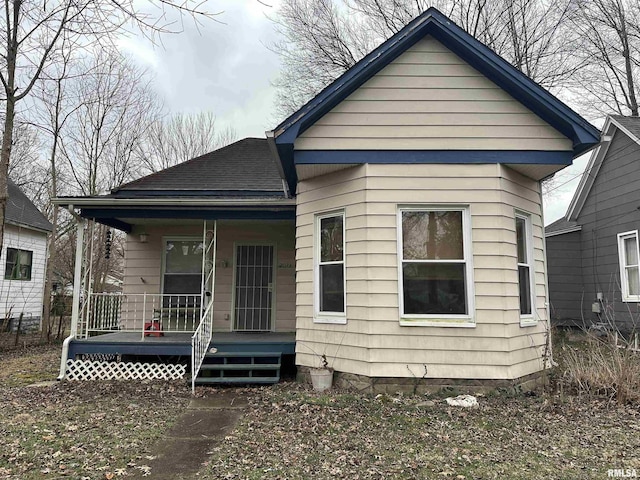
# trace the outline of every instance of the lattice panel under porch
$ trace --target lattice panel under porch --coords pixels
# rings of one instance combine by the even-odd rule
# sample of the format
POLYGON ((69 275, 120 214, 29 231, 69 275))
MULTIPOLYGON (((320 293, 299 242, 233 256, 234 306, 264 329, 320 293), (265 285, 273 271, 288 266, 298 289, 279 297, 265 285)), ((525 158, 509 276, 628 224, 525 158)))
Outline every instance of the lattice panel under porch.
POLYGON ((186 371, 186 366, 178 364, 142 363, 138 362, 107 362, 76 360, 68 359, 65 378, 69 380, 142 380, 149 379, 172 380, 184 378, 186 371))

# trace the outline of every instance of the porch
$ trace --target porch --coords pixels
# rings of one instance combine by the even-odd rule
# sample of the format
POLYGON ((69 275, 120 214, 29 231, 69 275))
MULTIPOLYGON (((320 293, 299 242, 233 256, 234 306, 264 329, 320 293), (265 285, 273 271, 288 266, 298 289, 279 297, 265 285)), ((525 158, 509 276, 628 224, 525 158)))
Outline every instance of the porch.
MULTIPOLYGON (((73 340, 69 346, 69 359, 77 356, 101 354, 109 355, 154 356, 182 356, 187 357, 191 355, 192 334, 183 332, 168 332, 163 336, 141 337, 135 332, 118 331, 97 336, 73 340)), ((212 336, 209 346, 209 353, 213 348, 218 354, 263 353, 278 353, 282 355, 295 355, 295 332, 240 333, 236 332, 216 332, 212 336)))
POLYGON ((99 218, 84 219, 85 214, 98 215, 94 210, 82 211, 78 218, 75 286, 72 317, 72 334, 65 343, 61 365, 61 379, 69 369, 68 363, 78 360, 141 361, 179 362, 187 365, 193 383, 260 383, 279 380, 282 355, 293 355, 295 351, 295 226, 290 206, 274 215, 268 207, 234 213, 243 219, 205 217, 234 217, 230 212, 192 210, 178 216, 175 210, 164 213, 170 218, 159 218, 159 213, 142 217, 141 211, 132 212, 102 211, 99 218), (116 292, 98 291, 95 275, 97 232, 99 224, 121 227, 124 233, 124 271, 122 289, 116 292), (270 367, 269 376, 259 375, 270 367), (230 375, 230 370, 237 370, 240 375, 230 375))

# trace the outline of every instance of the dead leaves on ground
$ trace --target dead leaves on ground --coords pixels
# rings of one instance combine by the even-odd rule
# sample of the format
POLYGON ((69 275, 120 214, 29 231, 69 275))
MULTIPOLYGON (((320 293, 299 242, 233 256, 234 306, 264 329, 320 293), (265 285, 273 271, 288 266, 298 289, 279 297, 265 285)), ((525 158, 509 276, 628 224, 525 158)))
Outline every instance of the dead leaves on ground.
POLYGON ((98 479, 124 477, 138 478, 151 475, 149 464, 157 440, 183 411, 189 401, 189 391, 183 383, 147 382, 91 382, 75 383, 63 382, 50 387, 0 389, 0 435, 4 444, 0 452, 0 479, 80 478, 85 479, 98 479))

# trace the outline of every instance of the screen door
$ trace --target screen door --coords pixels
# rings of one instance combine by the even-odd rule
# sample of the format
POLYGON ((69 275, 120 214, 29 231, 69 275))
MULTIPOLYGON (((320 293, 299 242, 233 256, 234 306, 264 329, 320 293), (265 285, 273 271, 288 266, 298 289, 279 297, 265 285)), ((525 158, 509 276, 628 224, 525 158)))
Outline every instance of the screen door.
POLYGON ((274 260, 274 247, 261 245, 237 245, 236 250, 235 295, 234 318, 234 331, 270 331, 272 326, 272 299, 274 260))

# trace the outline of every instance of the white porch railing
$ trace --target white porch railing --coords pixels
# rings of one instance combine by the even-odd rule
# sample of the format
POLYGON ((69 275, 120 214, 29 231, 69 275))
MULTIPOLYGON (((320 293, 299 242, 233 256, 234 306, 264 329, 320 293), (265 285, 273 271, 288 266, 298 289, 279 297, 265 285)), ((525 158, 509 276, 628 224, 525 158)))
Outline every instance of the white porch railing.
POLYGON ((192 392, 195 392, 195 383, 212 338, 213 322, 213 314, 215 283, 215 273, 217 242, 217 222, 213 220, 212 225, 207 221, 205 221, 203 231, 203 250, 202 273, 201 302, 201 321, 192 338, 191 376, 192 388, 192 392))
POLYGON ((165 332, 175 332, 192 333, 197 329, 200 322, 201 308, 201 295, 153 294, 91 293, 88 297, 84 312, 86 317, 83 325, 86 330, 86 336, 119 331, 139 332, 143 338, 145 333, 156 330, 161 330, 165 332))

